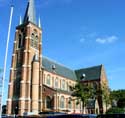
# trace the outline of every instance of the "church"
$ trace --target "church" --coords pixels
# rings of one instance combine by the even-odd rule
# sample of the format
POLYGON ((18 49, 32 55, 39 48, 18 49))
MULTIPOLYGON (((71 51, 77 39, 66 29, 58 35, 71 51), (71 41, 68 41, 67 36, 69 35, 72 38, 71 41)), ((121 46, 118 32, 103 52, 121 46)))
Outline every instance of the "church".
MULTIPOLYGON (((71 99, 71 91, 69 86, 75 86, 76 82, 76 80, 81 78, 84 74, 84 80, 82 80, 83 82, 92 83, 93 85, 97 85, 101 87, 101 85, 104 81, 107 85, 108 83, 103 65, 99 65, 91 67, 73 70, 47 57, 43 56, 42 51, 42 30, 40 22, 40 18, 38 23, 36 22, 35 9, 35 5, 34 0, 29 0, 27 6, 24 17, 23 21, 16 27, 15 35, 15 39, 13 45, 13 50, 11 66, 10 71, 10 76, 8 88, 7 110, 7 114, 14 114, 15 110, 15 108, 18 108, 18 114, 20 115, 24 115, 24 113, 28 113, 33 112, 31 113, 38 114, 39 112, 46 111, 57 111, 71 113, 82 113, 82 103, 76 105, 76 101, 72 101, 69 103, 71 99)), ((104 110, 103 100, 100 96, 100 98, 93 101, 91 101, 91 105, 86 106, 86 110, 85 113, 100 113, 100 110, 104 110)))

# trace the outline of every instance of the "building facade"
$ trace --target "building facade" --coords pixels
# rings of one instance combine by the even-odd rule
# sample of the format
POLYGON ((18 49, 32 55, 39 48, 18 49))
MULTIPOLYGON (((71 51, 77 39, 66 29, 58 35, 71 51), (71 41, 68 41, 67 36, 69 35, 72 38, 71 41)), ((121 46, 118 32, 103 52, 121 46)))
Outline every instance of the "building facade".
MULTIPOLYGON (((22 23, 20 20, 20 23, 16 28, 14 44, 13 49, 12 60, 10 72, 9 88, 8 92, 7 107, 7 114, 14 114, 15 111, 14 111, 17 106, 18 108, 18 115, 22 115, 27 112, 32 112, 36 114, 37 114, 42 111, 58 111, 70 113, 81 113, 82 111, 82 103, 78 104, 75 103, 78 101, 73 101, 69 102, 71 99, 71 91, 69 87, 70 86, 75 86, 76 80, 81 78, 81 77, 84 73, 86 76, 84 81, 81 82, 87 82, 97 84, 101 86, 102 81, 105 81, 107 84, 106 74, 105 74, 103 65, 96 66, 88 68, 81 69, 75 70, 68 68, 63 65, 52 60, 47 57, 44 57, 42 53, 42 30, 41 26, 40 21, 40 19, 37 25, 35 13, 34 0, 29 0, 23 21, 22 23)), ((98 98, 95 103, 98 113, 101 112, 98 110, 103 109, 102 98, 98 98)))

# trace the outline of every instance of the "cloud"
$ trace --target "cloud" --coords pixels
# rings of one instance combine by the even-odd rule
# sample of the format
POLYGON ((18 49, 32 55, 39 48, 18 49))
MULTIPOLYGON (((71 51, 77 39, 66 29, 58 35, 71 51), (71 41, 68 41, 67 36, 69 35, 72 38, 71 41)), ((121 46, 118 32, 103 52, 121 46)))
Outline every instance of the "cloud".
POLYGON ((96 42, 101 44, 114 43, 117 39, 118 41, 118 37, 117 37, 113 35, 114 36, 111 36, 103 38, 96 38, 96 42))
POLYGON ((81 42, 79 43, 82 43, 86 41, 84 40, 90 41, 91 41, 91 40, 96 38, 97 34, 96 32, 89 32, 91 33, 87 32, 83 32, 80 37, 81 37, 79 41, 81 42))

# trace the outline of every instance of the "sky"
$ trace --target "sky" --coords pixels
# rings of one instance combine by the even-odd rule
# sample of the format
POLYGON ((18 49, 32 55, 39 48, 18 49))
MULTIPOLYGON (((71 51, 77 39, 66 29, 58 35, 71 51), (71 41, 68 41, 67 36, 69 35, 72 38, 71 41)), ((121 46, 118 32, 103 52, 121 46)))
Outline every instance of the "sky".
MULTIPOLYGON (((109 83, 109 87, 113 90, 121 89, 125 89, 125 40, 125 0, 35 0, 36 16, 37 22, 39 17, 41 18, 42 32, 43 32, 42 39, 42 55, 46 56, 72 69, 77 69, 89 67, 102 64, 104 65, 107 77, 109 83)), ((7 94, 10 66, 11 68, 11 62, 15 32, 15 27, 19 25, 19 21, 20 15, 23 19, 28 0, 13 0, 14 9, 11 31, 9 46, 9 50, 8 54, 6 75, 5 82, 5 99, 7 94)), ((10 13, 10 7, 12 0, 0 0, 0 68, 4 68, 4 61, 6 44, 10 13)))

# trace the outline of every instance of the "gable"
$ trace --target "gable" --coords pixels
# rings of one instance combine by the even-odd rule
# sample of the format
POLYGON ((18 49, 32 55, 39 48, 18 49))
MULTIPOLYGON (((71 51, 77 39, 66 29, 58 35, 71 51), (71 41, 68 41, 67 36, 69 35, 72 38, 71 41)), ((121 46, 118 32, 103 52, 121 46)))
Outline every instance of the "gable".
POLYGON ((95 66, 87 68, 79 69, 80 70, 75 70, 75 72, 78 80, 79 78, 79 81, 84 73, 85 75, 84 81, 98 80, 99 78, 100 80, 101 70, 102 65, 98 65, 100 66, 95 66))

